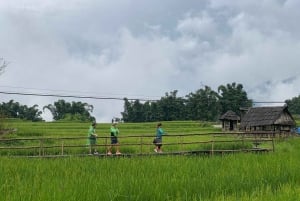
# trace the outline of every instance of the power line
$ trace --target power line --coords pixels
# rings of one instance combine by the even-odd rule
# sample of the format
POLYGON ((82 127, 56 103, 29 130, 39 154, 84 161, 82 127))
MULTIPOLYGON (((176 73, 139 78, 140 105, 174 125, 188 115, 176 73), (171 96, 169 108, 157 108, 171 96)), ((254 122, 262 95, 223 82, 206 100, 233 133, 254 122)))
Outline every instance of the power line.
MULTIPOLYGON (((19 91, 30 90, 37 91, 34 93, 64 93, 89 94, 95 94, 98 92, 89 91, 81 92, 83 91, 71 90, 60 90, 54 89, 36 88, 16 86, 0 85, 0 88, 9 88, 7 89, 0 89, 3 90, 18 90, 19 88, 19 91)), ((125 97, 129 96, 134 97, 149 97, 158 98, 161 96, 148 96, 136 94, 128 94, 116 93, 112 93, 104 92, 105 96, 121 96, 125 97)))
MULTIPOLYGON (((108 100, 124 100, 124 98, 118 97, 105 97, 91 96, 87 96, 69 95, 53 94, 37 93, 11 92, 0 91, 0 94, 13 95, 32 96, 50 97, 69 98, 89 99, 108 100)), ((282 101, 253 101, 254 104, 283 104, 286 102, 282 101)), ((132 101, 137 101, 135 100, 144 101, 149 101, 151 102, 158 101, 158 99, 154 100, 155 99, 150 99, 132 98, 126 98, 127 100, 132 101)))
POLYGON ((253 101, 253 103, 286 103, 283 101, 253 101))
MULTIPOLYGON (((30 93, 12 92, 8 92, 0 91, 0 94, 13 95, 33 96, 51 97, 69 98, 73 98, 88 99, 92 99, 109 100, 124 100, 124 98, 116 97, 102 97, 90 96, 86 96, 68 95, 52 94, 34 93, 30 93)), ((134 101, 134 100, 145 101, 157 101, 155 100, 146 99, 132 98, 127 98, 127 100, 134 101)))

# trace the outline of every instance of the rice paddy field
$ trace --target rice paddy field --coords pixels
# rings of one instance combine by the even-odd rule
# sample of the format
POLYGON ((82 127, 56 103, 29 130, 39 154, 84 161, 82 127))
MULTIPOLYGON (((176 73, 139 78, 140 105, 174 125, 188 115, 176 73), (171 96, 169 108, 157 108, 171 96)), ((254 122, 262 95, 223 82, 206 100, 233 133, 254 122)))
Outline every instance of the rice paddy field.
MULTIPOLYGON (((157 155, 126 157, 106 157, 69 155, 56 158, 28 157, 3 154, 0 158, 0 200, 11 201, 41 201, 65 200, 76 201, 114 200, 119 201, 125 200, 186 201, 259 201, 266 200, 279 201, 283 200, 296 201, 300 200, 300 137, 295 136, 287 138, 275 140, 275 152, 261 153, 241 153, 221 155, 157 155)), ((67 137, 74 136, 80 137, 87 135, 88 123, 65 122, 37 123, 17 121, 13 120, 6 123, 8 127, 17 129, 17 131, 1 138, 67 137)), ((163 127, 170 135, 213 132, 218 132, 219 128, 214 127, 212 122, 163 122, 163 127)), ((118 124, 122 135, 155 135, 155 123, 140 123, 138 124, 118 124)), ((97 129, 98 135, 106 136, 111 124, 98 124, 97 129)), ((120 151, 130 151, 134 152, 134 148, 124 149, 120 151)), ((164 150, 168 151, 169 147, 165 146, 164 150)))

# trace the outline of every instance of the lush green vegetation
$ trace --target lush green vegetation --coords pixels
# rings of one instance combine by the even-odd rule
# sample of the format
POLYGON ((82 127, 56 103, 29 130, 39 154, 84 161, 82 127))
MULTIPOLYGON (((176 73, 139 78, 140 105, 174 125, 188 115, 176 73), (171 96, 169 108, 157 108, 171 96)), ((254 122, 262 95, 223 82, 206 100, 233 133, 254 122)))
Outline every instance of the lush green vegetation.
MULTIPOLYGON (((32 122, 17 120, 11 120, 6 123, 18 131, 5 136, 0 142, 0 147, 6 147, 11 149, 0 149, 0 155, 32 155, 85 154, 89 151, 87 144, 87 130, 90 124, 79 122, 65 122, 61 121, 49 122, 32 122)), ((213 146, 210 141, 231 140, 238 140, 242 139, 236 135, 223 135, 216 137, 207 133, 216 133, 221 131, 221 128, 214 126, 213 123, 207 122, 186 121, 182 122, 178 121, 170 122, 163 122, 163 126, 168 134, 164 137, 166 146, 165 152, 177 151, 210 150, 214 145, 214 149, 236 149, 251 148, 253 145, 249 142, 244 141, 223 143, 214 141, 213 146)), ((144 153, 153 153, 153 146, 152 142, 155 135, 156 123, 120 123, 118 126, 121 132, 119 139, 124 153, 144 153)), ((98 144, 98 151, 105 155, 107 146, 110 142, 109 135, 110 124, 106 123, 97 124, 98 144)), ((268 148, 272 145, 269 141, 268 148)))
MULTIPOLYGON (((89 121, 93 121, 96 119, 89 114, 93 111, 93 106, 86 103, 78 102, 73 101, 72 103, 67 102, 64 100, 57 100, 53 105, 49 104, 43 107, 43 111, 46 109, 50 111, 52 115, 54 120, 59 120, 80 121, 85 122, 89 121)), ((35 105, 31 107, 26 106, 28 105, 23 105, 18 102, 14 102, 14 100, 10 100, 9 102, 5 103, 6 102, 0 103, 0 115, 4 117, 11 118, 16 118, 25 120, 29 120, 34 122, 43 120, 41 117, 42 111, 39 111, 38 106, 39 105, 35 105)))
POLYGON ((147 101, 142 103, 138 100, 130 101, 125 98, 124 109, 122 113, 122 119, 126 122, 144 122, 165 121, 188 120, 215 121, 218 119, 219 115, 231 110, 240 115, 240 107, 251 107, 253 104, 252 100, 248 99, 247 94, 244 90, 242 84, 231 83, 233 84, 220 85, 217 92, 214 91, 208 86, 198 90, 194 93, 190 93, 184 97, 177 97, 177 89, 167 94, 159 100, 154 102, 152 101, 147 101))
MULTIPOLYGON (((135 100, 124 98, 124 111, 121 112, 122 118, 117 117, 118 120, 122 120, 126 122, 145 122, 189 120, 214 121, 217 120, 220 114, 224 114, 228 110, 232 110, 238 113, 240 107, 252 107, 252 100, 248 99, 247 94, 244 90, 242 84, 231 83, 233 84, 220 85, 217 92, 213 91, 210 87, 206 86, 202 89, 197 90, 195 93, 191 93, 184 97, 177 97, 177 90, 167 93, 159 100, 151 100, 143 101, 136 99, 135 100)), ((84 122, 95 120, 95 117, 91 116, 93 110, 93 106, 86 103, 78 102, 67 102, 62 99, 42 107, 44 111, 46 109, 50 111, 54 120, 76 120, 84 122)), ((0 104, 0 114, 10 118, 17 118, 34 121, 42 121, 41 115, 43 113, 37 109, 38 105, 30 106, 22 105, 18 102, 14 102, 14 100, 10 100, 9 102, 0 104)))
POLYGON ((278 143, 276 153, 260 154, 237 154, 211 157, 203 156, 171 156, 120 158, 74 157, 52 159, 22 158, 13 158, 1 157, 0 176, 0 189, 1 199, 6 201, 25 200, 41 200, 45 201, 60 200, 80 201, 95 200, 180 200, 217 201, 221 200, 232 201, 241 200, 245 201, 284 200, 299 200, 300 186, 299 157, 299 139, 294 138, 278 143))
MULTIPOLYGON (((292 138, 276 140, 275 152, 259 154, 249 153, 243 153, 217 156, 169 156, 159 155, 139 157, 100 157, 95 156, 83 157, 41 158, 30 158, 1 156, 0 177, 0 190, 1 200, 11 201, 20 200, 41 200, 45 201, 60 200, 80 201, 97 200, 161 200, 230 201, 240 200, 245 201, 253 201, 272 200, 276 201, 299 200, 300 186, 300 161, 298 160, 300 152, 300 140, 297 136, 292 138)), ((73 122, 53 122, 49 123, 41 122, 36 123, 12 120, 4 124, 8 127, 16 128, 17 132, 5 136, 5 138, 76 136, 86 136, 89 124, 73 122)), ((185 134, 211 132, 219 131, 219 128, 215 128, 212 123, 206 122, 163 122, 164 129, 171 134, 185 134)), ((155 124, 151 123, 133 124, 118 124, 122 135, 153 135, 155 130, 155 124)), ((100 135, 107 135, 110 124, 99 124, 97 130, 100 135)))
MULTIPOLYGON (((146 122, 169 121, 184 121, 189 120, 212 121, 217 121, 220 116, 221 115, 230 110, 241 116, 243 111, 239 109, 244 108, 253 107, 253 100, 249 99, 246 92, 243 88, 243 84, 238 84, 234 83, 219 86, 217 91, 212 90, 209 86, 205 86, 202 88, 190 93, 184 97, 177 97, 177 90, 167 93, 158 100, 148 100, 130 99, 124 98, 124 111, 120 112, 122 117, 114 117, 114 120, 128 122, 146 122)), ((86 103, 74 101, 70 102, 60 99, 51 104, 43 106, 43 111, 47 110, 51 112, 52 116, 55 121, 60 120, 77 121, 85 122, 97 120, 92 116, 93 106, 86 103)), ((0 114, 10 118, 16 118, 34 121, 42 121, 41 114, 43 112, 38 110, 38 105, 30 106, 22 105, 18 102, 14 102, 14 100, 11 100, 6 103, 0 103, 0 114)), ((299 114, 300 108, 300 96, 284 101, 289 106, 289 111, 293 114, 299 114)))
MULTIPOLYGON (((87 131, 91 123, 71 121, 65 121, 43 122, 32 122, 15 119, 6 119, 4 125, 8 128, 14 128, 18 131, 10 135, 10 137, 27 137, 31 136, 40 137, 54 137, 79 136, 87 136, 87 131)), ((218 132, 222 130, 213 126, 215 123, 210 122, 190 121, 171 121, 169 122, 163 122, 163 126, 166 131, 170 134, 187 134, 205 132, 218 132)), ((156 124, 154 121, 149 123, 119 123, 118 126, 122 135, 140 135, 142 134, 147 135, 151 135, 155 134, 156 124)), ((99 136, 108 136, 111 123, 97 123, 97 127, 96 130, 99 136)))

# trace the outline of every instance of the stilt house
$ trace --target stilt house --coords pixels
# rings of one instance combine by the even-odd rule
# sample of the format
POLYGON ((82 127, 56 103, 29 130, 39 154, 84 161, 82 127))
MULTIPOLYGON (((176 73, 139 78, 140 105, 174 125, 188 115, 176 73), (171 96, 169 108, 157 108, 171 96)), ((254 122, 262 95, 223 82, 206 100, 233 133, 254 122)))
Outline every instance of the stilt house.
POLYGON ((238 122, 240 121, 240 117, 234 112, 230 110, 228 111, 219 118, 222 122, 222 130, 225 131, 233 131, 238 129, 238 122))
POLYGON ((290 132, 292 128, 294 128, 296 124, 294 119, 288 110, 288 106, 276 106, 274 107, 254 107, 249 109, 246 114, 242 117, 240 125, 240 130, 247 131, 267 131, 280 132, 278 133, 285 132, 290 132))

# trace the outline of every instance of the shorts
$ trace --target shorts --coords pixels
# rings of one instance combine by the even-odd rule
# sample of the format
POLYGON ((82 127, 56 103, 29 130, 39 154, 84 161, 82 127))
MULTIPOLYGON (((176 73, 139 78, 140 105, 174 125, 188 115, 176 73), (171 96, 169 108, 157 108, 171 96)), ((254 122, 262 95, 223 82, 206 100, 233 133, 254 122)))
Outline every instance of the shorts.
POLYGON ((115 136, 111 136, 111 144, 118 144, 118 138, 115 136))
POLYGON ((153 141, 153 143, 157 146, 162 146, 162 139, 160 138, 155 138, 153 141))
POLYGON ((96 143, 96 138, 89 138, 88 141, 89 145, 95 145, 96 143))

